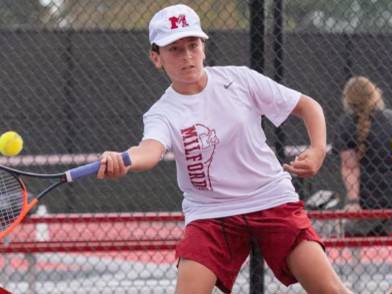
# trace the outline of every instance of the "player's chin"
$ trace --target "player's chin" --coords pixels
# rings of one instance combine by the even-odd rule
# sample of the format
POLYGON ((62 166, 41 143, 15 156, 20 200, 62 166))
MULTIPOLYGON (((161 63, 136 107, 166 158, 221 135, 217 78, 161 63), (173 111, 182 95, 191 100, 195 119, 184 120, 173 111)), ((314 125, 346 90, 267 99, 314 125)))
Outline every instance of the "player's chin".
POLYGON ((186 72, 188 73, 183 74, 182 77, 183 83, 188 84, 193 84, 199 82, 200 79, 198 75, 194 73, 186 72))
POLYGON ((203 74, 203 70, 197 67, 191 67, 189 68, 185 68, 181 70, 181 74, 183 77, 187 77, 187 79, 192 79, 196 81, 201 79, 203 74))

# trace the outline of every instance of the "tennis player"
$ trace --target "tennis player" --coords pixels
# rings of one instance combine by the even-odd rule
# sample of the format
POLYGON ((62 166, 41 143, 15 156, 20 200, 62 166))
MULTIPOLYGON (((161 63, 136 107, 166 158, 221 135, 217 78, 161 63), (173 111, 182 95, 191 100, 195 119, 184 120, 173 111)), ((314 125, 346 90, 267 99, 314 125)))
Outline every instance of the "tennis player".
POLYGON ((342 294, 351 293, 343 284, 334 271, 323 249, 323 244, 311 225, 292 183, 290 173, 305 177, 314 176, 321 166, 326 153, 326 127, 322 108, 314 99, 288 88, 246 67, 225 66, 204 67, 206 33, 201 29, 199 17, 190 7, 183 5, 173 5, 165 8, 155 14, 149 23, 149 37, 152 48, 150 56, 156 68, 163 69, 170 79, 171 84, 162 96, 144 115, 144 135, 140 144, 129 149, 132 165, 125 168, 118 152, 103 152, 98 178, 111 178, 125 175, 129 171, 146 171, 156 166, 166 151, 173 151, 176 162, 178 184, 184 195, 183 206, 186 227, 183 238, 177 246, 176 253, 179 260, 176 294, 211 293, 215 285, 225 293, 230 293, 241 266, 249 254, 252 242, 257 242, 266 261, 278 279, 285 285, 299 282, 308 293, 319 294, 342 294), (277 126, 283 123, 291 113, 303 119, 309 135, 310 146, 292 162, 282 167, 267 143, 261 126, 261 116, 265 116, 277 126))

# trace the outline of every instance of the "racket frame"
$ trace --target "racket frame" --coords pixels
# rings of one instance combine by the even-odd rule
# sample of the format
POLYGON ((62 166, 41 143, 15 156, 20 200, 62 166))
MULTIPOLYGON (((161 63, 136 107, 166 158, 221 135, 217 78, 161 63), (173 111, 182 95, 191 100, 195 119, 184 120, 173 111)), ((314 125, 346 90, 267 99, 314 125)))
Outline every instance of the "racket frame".
MULTIPOLYGON (((0 165, 0 169, 4 170, 8 172, 14 176, 21 185, 23 190, 27 192, 26 186, 20 176, 24 176, 37 178, 54 179, 58 179, 59 181, 53 183, 47 187, 33 198, 39 200, 43 197, 43 196, 55 188, 62 184, 67 182, 66 176, 64 172, 60 173, 48 174, 44 174, 31 172, 23 171, 6 166, 2 165, 0 165)), ((26 200, 27 202, 27 198, 26 196, 26 200)))
MULTIPOLYGON (((97 172, 101 163, 98 159, 97 161, 74 168, 60 173, 46 174, 23 171, 3 165, 0 165, 0 169, 4 170, 14 177, 21 187, 23 202, 22 207, 18 216, 4 231, 0 232, 0 240, 7 235, 19 224, 20 224, 32 208, 37 205, 41 198, 46 195, 52 190, 61 185, 92 174, 97 172), (29 202, 28 195, 28 191, 21 177, 23 176, 30 177, 48 179, 59 179, 48 186, 39 193, 29 202)), ((128 166, 132 164, 129 154, 126 150, 121 155, 125 166, 128 166)))

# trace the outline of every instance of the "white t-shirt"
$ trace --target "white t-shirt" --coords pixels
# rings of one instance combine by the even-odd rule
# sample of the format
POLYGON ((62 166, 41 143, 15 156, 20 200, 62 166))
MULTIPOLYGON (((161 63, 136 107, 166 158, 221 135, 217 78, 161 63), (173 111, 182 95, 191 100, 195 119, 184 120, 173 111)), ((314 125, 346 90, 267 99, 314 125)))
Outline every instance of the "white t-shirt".
POLYGON ((177 171, 177 180, 184 197, 182 205, 186 224, 197 219, 215 218, 241 214, 267 209, 289 202, 294 202, 300 200, 291 182, 291 176, 283 170, 274 153, 266 143, 266 138, 261 126, 261 115, 266 115, 277 127, 286 120, 299 100, 301 93, 288 88, 255 71, 245 67, 227 66, 223 67, 205 67, 209 81, 201 93, 193 95, 181 95, 170 86, 158 101, 144 115, 144 139, 154 139, 162 143, 167 150, 174 153, 177 171))

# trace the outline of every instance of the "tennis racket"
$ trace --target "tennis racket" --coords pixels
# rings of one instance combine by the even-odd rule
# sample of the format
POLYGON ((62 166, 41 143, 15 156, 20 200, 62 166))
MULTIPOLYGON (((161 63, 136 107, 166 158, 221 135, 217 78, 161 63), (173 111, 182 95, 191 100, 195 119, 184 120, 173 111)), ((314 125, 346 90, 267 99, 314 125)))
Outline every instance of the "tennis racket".
MULTIPOLYGON (((61 173, 49 174, 44 174, 22 171, 12 168, 0 165, 0 240, 11 232, 26 216, 31 209, 35 207, 42 198, 55 188, 65 183, 69 183, 84 177, 98 173, 100 165, 100 161, 98 160, 91 163, 83 165, 73 168, 61 173), (38 193, 34 195, 29 193, 25 183, 29 178, 36 178, 47 181, 49 179, 50 183, 38 193), (23 182, 22 178, 27 180, 23 182)), ((122 152, 122 159, 125 166, 129 166, 131 162, 128 152, 122 152)))

